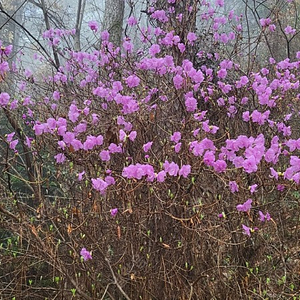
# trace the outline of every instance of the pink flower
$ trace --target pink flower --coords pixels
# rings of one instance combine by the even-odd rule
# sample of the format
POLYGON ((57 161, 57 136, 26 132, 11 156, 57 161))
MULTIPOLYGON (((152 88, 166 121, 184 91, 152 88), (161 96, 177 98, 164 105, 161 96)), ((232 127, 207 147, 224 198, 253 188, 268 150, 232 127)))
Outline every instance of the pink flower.
POLYGON ((178 43, 178 45, 177 46, 181 53, 183 53, 186 49, 185 45, 182 43, 178 43))
POLYGON ((131 39, 125 39, 124 43, 123 41, 123 46, 124 50, 128 52, 129 53, 131 53, 133 50, 133 45, 130 40, 131 39))
POLYGON ((223 160, 216 160, 218 161, 214 162, 213 166, 216 172, 220 173, 225 171, 227 166, 226 162, 223 160))
POLYGON ((103 179, 99 178, 95 179, 93 178, 91 179, 93 187, 93 188, 98 191, 102 194, 104 194, 108 185, 103 179))
POLYGON ((107 150, 102 150, 99 155, 102 161, 109 161, 110 159, 110 152, 107 150))
POLYGON ((88 26, 89 26, 91 30, 97 32, 99 28, 99 26, 97 22, 95 21, 90 21, 89 23, 88 21, 88 26))
POLYGON ((250 238, 251 234, 251 230, 252 232, 251 228, 243 224, 242 223, 242 227, 244 231, 244 234, 248 235, 250 238))
POLYGON ((180 141, 181 137, 181 133, 179 132, 174 132, 170 139, 172 141, 176 143, 178 143, 180 141))
POLYGON ((182 87, 183 81, 183 77, 180 75, 178 74, 174 76, 173 81, 174 85, 176 89, 180 89, 182 87))
POLYGON ((153 44, 150 48, 149 50, 149 54, 154 57, 155 55, 161 51, 160 48, 161 47, 157 44, 153 44))
POLYGON ((126 83, 128 87, 132 88, 138 86, 140 82, 140 79, 135 75, 130 75, 130 76, 126 78, 126 83))
POLYGON ((251 209, 252 205, 252 199, 249 198, 247 201, 242 204, 238 204, 236 207, 237 210, 241 212, 247 212, 251 209))
POLYGON ((208 166, 213 166, 213 165, 215 161, 215 153, 212 151, 206 151, 203 157, 203 162, 208 166))
POLYGON ((105 31, 101 32, 101 39, 104 41, 108 41, 109 39, 110 34, 109 33, 107 30, 103 30, 105 31))
POLYGON ((81 181, 83 180, 83 176, 85 173, 85 171, 82 171, 82 172, 78 174, 78 180, 81 181))
POLYGON ((44 124, 35 124, 33 129, 34 129, 36 135, 39 136, 37 135, 42 135, 44 131, 45 127, 44 124))
POLYGON ((272 33, 273 32, 276 30, 276 25, 275 24, 271 24, 270 26, 269 24, 269 29, 272 33))
POLYGON ((109 152, 112 153, 122 153, 122 149, 121 145, 117 145, 113 143, 111 143, 108 148, 109 152))
POLYGON ((75 151, 77 151, 83 148, 83 146, 80 140, 76 139, 74 139, 71 143, 71 144, 73 147, 75 151))
POLYGON ((135 17, 132 16, 128 18, 127 22, 129 26, 132 26, 137 25, 137 21, 135 17))
POLYGON ((33 138, 30 138, 26 136, 25 139, 24 144, 29 148, 31 148, 31 143, 32 145, 33 138))
POLYGON ((189 32, 187 35, 187 39, 190 44, 193 44, 195 40, 196 42, 197 38, 197 37, 195 33, 193 32, 189 32))
POLYGON ((271 219, 271 217, 269 213, 268 212, 265 214, 263 214, 260 210, 259 213, 259 219, 261 222, 270 221, 271 219))
POLYGON ((85 261, 92 259, 92 256, 90 252, 85 249, 87 248, 82 248, 80 252, 80 254, 84 260, 85 261))
POLYGON ((55 160, 56 158, 56 163, 60 164, 64 162, 66 158, 64 154, 62 153, 60 153, 54 156, 55 160))
POLYGON ((163 10, 157 10, 155 11, 151 14, 151 18, 157 19, 159 21, 163 23, 169 22, 168 21, 168 17, 166 16, 166 12, 163 10))
POLYGON ((285 186, 281 184, 278 184, 277 186, 277 190, 281 192, 285 189, 285 186))
POLYGON ((126 138, 126 132, 125 134, 124 130, 120 129, 119 132, 119 140, 122 142, 124 142, 126 138))
POLYGON ((13 48, 13 46, 11 45, 9 45, 5 47, 2 47, 1 52, 5 53, 4 54, 8 56, 11 52, 13 48))
POLYGON ((182 143, 177 143, 174 148, 174 151, 177 153, 180 151, 182 143))
POLYGON ((197 108, 197 101, 194 97, 188 96, 186 96, 185 99, 185 103, 186 109, 188 112, 192 112, 196 110, 197 108))
POLYGON ((72 132, 66 132, 64 136, 63 137, 63 141, 68 145, 70 145, 73 141, 75 138, 75 134, 72 132))
POLYGON ((5 74, 5 72, 9 71, 9 66, 8 62, 4 61, 5 62, 0 63, 0 74, 3 75, 5 74))
POLYGON ((166 172, 163 170, 161 171, 157 174, 156 178, 158 182, 164 182, 165 180, 166 172))
POLYGON ((105 178, 105 182, 109 185, 114 185, 115 184, 115 180, 114 177, 113 177, 109 175, 110 176, 106 176, 105 178))
POLYGON ((217 73, 218 78, 222 79, 226 78, 227 74, 227 70, 225 69, 220 69, 217 73))
POLYGON ((224 0, 216 0, 216 5, 220 6, 221 7, 225 6, 224 5, 224 0))
POLYGON ((48 120, 47 118, 47 123, 48 127, 51 131, 55 129, 56 128, 56 124, 57 124, 55 119, 53 118, 49 118, 48 120))
POLYGON ((242 76, 238 82, 237 81, 236 87, 239 88, 243 87, 244 86, 249 82, 249 80, 247 76, 242 76))
POLYGON ((191 166, 189 165, 183 165, 179 171, 179 176, 184 176, 182 177, 187 178, 191 171, 191 166))
POLYGON ((271 167, 270 169, 271 173, 271 177, 276 178, 274 179, 278 180, 278 176, 279 176, 277 171, 273 170, 275 169, 271 167))
POLYGON ((89 150, 93 149, 93 147, 97 145, 97 138, 94 136, 89 135, 83 145, 83 149, 85 150, 89 150))
POLYGON ((4 92, 0 94, 0 106, 4 107, 8 104, 10 99, 10 95, 8 93, 4 92))
POLYGON ((144 143, 143 148, 144 152, 148 152, 150 150, 153 143, 154 142, 149 142, 145 144, 144 143))
POLYGON ((251 195, 252 194, 255 192, 256 192, 258 186, 259 185, 256 184, 252 185, 249 187, 251 195))
POLYGON ((53 94, 53 99, 57 101, 60 99, 60 95, 59 91, 54 91, 53 94))
POLYGON ((15 140, 10 142, 9 147, 10 149, 15 150, 17 149, 15 149, 19 141, 18 140, 18 139, 15 140))
POLYGON ((137 135, 137 132, 136 131, 132 131, 131 133, 130 131, 129 138, 131 141, 134 141, 137 135))
POLYGON ((260 23, 262 27, 266 27, 270 25, 271 23, 271 19, 267 18, 268 19, 260 19, 260 23))
POLYGON ((97 145, 101 146, 103 143, 103 136, 101 135, 99 135, 96 137, 97 145))
POLYGON ((292 34, 292 35, 296 33, 296 29, 294 29, 290 26, 287 26, 284 30, 285 33, 288 34, 292 34))
POLYGON ((118 212, 118 208, 113 208, 115 209, 111 209, 110 212, 112 217, 115 217, 116 216, 118 212))
POLYGON ((243 161, 242 165, 246 173, 251 173, 256 172, 258 168, 256 162, 255 158, 252 154, 251 156, 243 161))
POLYGON ((135 165, 129 165, 128 167, 124 167, 122 172, 122 176, 126 178, 133 178, 138 179, 140 180, 143 176, 147 176, 147 179, 151 181, 155 178, 154 170, 153 166, 152 166, 148 164, 143 165, 141 164, 137 164, 135 165))
POLYGON ((219 214, 218 213, 218 218, 225 218, 226 216, 224 212, 223 212, 219 214))
POLYGON ((68 116, 69 118, 73 123, 76 122, 80 114, 80 112, 75 104, 71 104, 71 107, 70 105, 68 116))
POLYGON ((81 122, 83 123, 79 123, 75 128, 74 126, 74 132, 76 135, 80 133, 82 133, 86 131, 87 125, 85 122, 81 122))
POLYGON ((168 163, 170 162, 166 161, 165 162, 163 165, 164 168, 167 173, 169 173, 170 176, 177 176, 179 170, 179 166, 175 163, 174 162, 168 163))
POLYGON ((15 134, 15 132, 11 132, 13 133, 7 134, 6 140, 9 142, 11 142, 15 134))
POLYGON ((230 191, 233 193, 240 191, 239 190, 237 183, 234 181, 230 181, 229 184, 230 191))

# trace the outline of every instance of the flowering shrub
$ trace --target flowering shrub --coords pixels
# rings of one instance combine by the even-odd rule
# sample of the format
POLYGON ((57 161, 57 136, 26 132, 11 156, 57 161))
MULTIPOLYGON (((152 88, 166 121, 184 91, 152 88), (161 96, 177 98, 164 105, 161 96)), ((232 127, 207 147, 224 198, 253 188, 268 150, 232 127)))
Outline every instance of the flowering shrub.
MULTIPOLYGON (((291 206, 285 199, 297 196, 300 177, 299 141, 296 121, 299 116, 299 57, 277 62, 271 59, 262 69, 244 72, 242 67, 223 53, 212 53, 198 47, 200 36, 185 24, 194 23, 194 15, 201 8, 201 20, 212 26, 213 42, 219 44, 221 50, 234 44, 241 25, 239 16, 218 16, 218 9, 224 7, 224 1, 218 0, 213 4, 196 2, 182 15, 182 7, 175 1, 169 1, 164 9, 148 8, 148 14, 157 27, 149 28, 147 37, 141 32, 144 48, 135 50, 128 36, 120 48, 110 44, 107 31, 98 35, 102 37, 101 49, 88 52, 77 52, 70 50, 66 53, 64 62, 57 71, 39 81, 33 73, 33 84, 23 79, 19 84, 20 89, 13 96, 4 91, 0 95, 0 104, 12 128, 1 140, 8 154, 5 159, 7 175, 15 171, 19 164, 24 167, 21 173, 25 177, 23 191, 33 194, 32 203, 20 199, 18 187, 8 179, 2 187, 8 191, 7 207, 1 207, 4 225, 26 244, 19 242, 20 252, 30 262, 38 258, 45 269, 51 270, 50 277, 59 279, 53 285, 61 295, 70 295, 70 291, 75 289, 80 299, 98 299, 107 295, 112 298, 124 297, 128 299, 202 299, 207 298, 222 299, 244 297, 249 294, 259 297, 287 292, 285 287, 274 285, 269 291, 267 283, 260 281, 266 275, 278 279, 285 272, 273 269, 271 259, 265 260, 268 255, 281 262, 285 252, 275 253, 283 238, 280 228, 282 220, 289 217, 291 206), (254 275, 246 269, 255 263, 259 271, 254 275), (235 30, 226 33, 222 25, 230 23, 235 30), (169 31, 166 24, 178 24, 169 31)), ((63 38, 62 31, 51 30, 51 40, 63 38)), ((5 62, 9 47, 2 56, 3 69, 7 72, 9 67, 5 62)), ((89 28, 96 33, 99 29, 96 21, 90 21, 89 28)), ((259 21, 263 28, 271 26, 271 20, 263 19, 259 21)), ((127 22, 131 27, 139 25, 132 16, 127 22)), ((295 29, 286 27, 285 32, 293 35, 295 29)))

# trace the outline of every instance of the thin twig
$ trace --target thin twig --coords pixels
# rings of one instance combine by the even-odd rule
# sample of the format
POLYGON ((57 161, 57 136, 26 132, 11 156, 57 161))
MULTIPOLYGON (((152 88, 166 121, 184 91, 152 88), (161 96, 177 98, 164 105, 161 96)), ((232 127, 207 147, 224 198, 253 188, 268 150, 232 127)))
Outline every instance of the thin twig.
POLYGON ((118 282, 114 272, 108 259, 105 256, 105 261, 106 261, 108 265, 114 280, 114 283, 118 288, 123 295, 127 300, 131 300, 131 299, 126 293, 123 289, 118 282))

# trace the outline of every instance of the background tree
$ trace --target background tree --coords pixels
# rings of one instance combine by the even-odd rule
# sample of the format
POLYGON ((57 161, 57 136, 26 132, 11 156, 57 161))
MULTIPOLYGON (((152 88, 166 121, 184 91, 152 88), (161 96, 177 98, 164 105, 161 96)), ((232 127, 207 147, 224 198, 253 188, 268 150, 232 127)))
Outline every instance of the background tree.
POLYGON ((116 45, 120 45, 121 43, 123 28, 124 9, 125 5, 125 1, 119 0, 115 1, 111 0, 106 0, 105 3, 103 26, 110 34, 110 41, 116 45))

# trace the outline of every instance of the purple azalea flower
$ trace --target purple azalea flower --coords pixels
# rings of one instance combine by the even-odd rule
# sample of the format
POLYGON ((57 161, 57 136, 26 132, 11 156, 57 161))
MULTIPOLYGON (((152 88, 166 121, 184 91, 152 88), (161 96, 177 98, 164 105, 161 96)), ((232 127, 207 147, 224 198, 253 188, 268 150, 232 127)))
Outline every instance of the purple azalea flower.
POLYGON ((88 21, 88 26, 89 26, 91 30, 97 32, 99 28, 99 26, 97 22, 95 21, 90 21, 89 23, 88 21))
POLYGON ((176 143, 178 143, 180 141, 181 137, 181 133, 179 132, 174 132, 170 139, 172 141, 176 143))
POLYGON ((105 182, 109 185, 114 185, 115 184, 115 180, 114 177, 113 177, 109 175, 110 176, 106 176, 105 178, 105 182))
POLYGON ((233 193, 240 191, 239 190, 237 183, 234 181, 230 181, 229 184, 230 191, 233 193))
POLYGON ((137 20, 134 18, 136 17, 130 16, 127 21, 128 25, 131 26, 137 25, 137 20))
POLYGON ((258 185, 256 184, 252 185, 249 187, 249 189, 251 194, 252 194, 257 191, 257 189, 258 185))
POLYGON ((82 172, 78 174, 78 180, 81 181, 83 180, 83 177, 85 173, 85 171, 82 171, 82 172))
POLYGON ((128 87, 132 88, 138 86, 140 82, 140 79, 135 75, 130 75, 130 76, 126 78, 126 83, 128 86, 128 87))
POLYGON ((15 132, 11 132, 13 133, 7 134, 6 140, 9 142, 11 142, 15 134, 15 132))
POLYGON ((110 212, 112 217, 115 217, 116 216, 118 212, 118 208, 113 208, 115 209, 111 209, 110 212))
POLYGON ((93 149, 93 147, 97 145, 97 138, 94 136, 89 135, 86 140, 83 144, 83 149, 85 150, 89 150, 93 149))
POLYGON ((136 131, 132 131, 131 133, 130 131, 129 138, 131 141, 134 141, 137 135, 137 132, 136 131))
POLYGON ((157 174, 156 178, 158 182, 164 182, 165 180, 166 172, 163 170, 161 171, 157 174))
POLYGON ((252 205, 251 206, 252 202, 252 199, 249 198, 247 201, 242 204, 238 204, 236 207, 237 210, 241 212, 247 212, 251 209, 252 205))
POLYGON ((251 228, 243 224, 242 223, 242 227, 244 231, 244 234, 248 235, 250 238, 251 234, 251 230, 252 232, 251 228))
POLYGON ((277 186, 277 190, 282 192, 285 188, 285 186, 281 184, 278 184, 277 186))
POLYGON ((285 33, 288 34, 292 34, 292 35, 296 33, 296 29, 294 29, 290 26, 287 26, 284 30, 285 33))
POLYGON ((74 123, 76 122, 80 114, 80 112, 76 105, 75 104, 71 104, 70 108, 69 109, 68 116, 70 120, 74 123))
POLYGON ((80 254, 84 260, 85 261, 92 259, 92 256, 90 252, 85 249, 87 248, 82 248, 80 252, 80 254))
POLYGON ((161 47, 157 44, 153 44, 150 48, 149 50, 149 54, 152 56, 154 56, 161 51, 160 48, 161 47))
POLYGON ((227 165, 225 161, 223 160, 216 160, 218 161, 214 162, 213 166, 216 172, 219 173, 224 172, 226 169, 227 165))
POLYGON ((218 218, 225 218, 226 216, 224 212, 223 212, 219 214, 218 213, 218 218))
POLYGON ((104 194, 108 185, 105 181, 100 178, 95 179, 93 178, 91 179, 93 187, 93 188, 98 191, 102 194, 104 194))
POLYGON ((183 83, 183 77, 180 75, 178 74, 174 76, 173 81, 174 85, 176 89, 180 89, 183 83))
POLYGON ((197 40, 197 35, 193 32, 189 32, 187 35, 187 39, 190 44, 191 44, 195 43, 193 42, 197 40))
POLYGON ((179 176, 184 176, 182 177, 187 178, 191 171, 191 166, 189 165, 183 165, 179 171, 179 176))
POLYGON ((175 163, 173 162, 169 163, 168 161, 165 161, 164 165, 163 163, 164 170, 165 168, 165 172, 169 173, 170 176, 177 176, 179 170, 179 166, 175 163))
POLYGON ((64 163, 64 162, 66 159, 65 155, 62 153, 60 153, 54 156, 55 160, 56 158, 56 163, 61 164, 59 163, 64 163))
POLYGON ((259 213, 259 219, 261 222, 270 221, 271 219, 271 217, 269 213, 268 212, 265 214, 263 214, 260 210, 259 213))
POLYGON ((249 173, 256 172, 258 167, 257 168, 256 160, 254 155, 252 155, 248 158, 243 161, 242 165, 246 173, 249 173))
POLYGON ((102 161, 109 161, 110 159, 110 152, 107 150, 102 150, 99 155, 102 161))
POLYGON ((153 143, 152 141, 150 142, 149 142, 143 145, 143 148, 144 152, 148 152, 150 150, 153 143))

